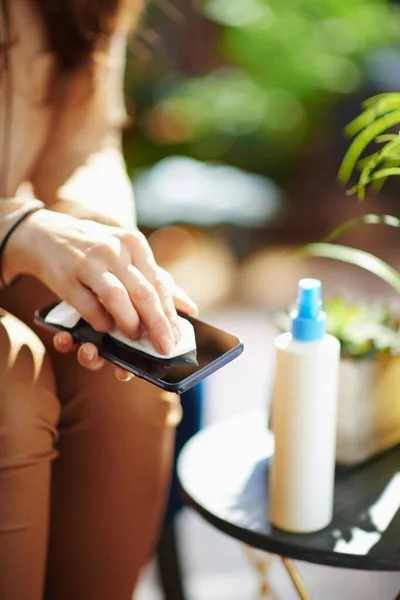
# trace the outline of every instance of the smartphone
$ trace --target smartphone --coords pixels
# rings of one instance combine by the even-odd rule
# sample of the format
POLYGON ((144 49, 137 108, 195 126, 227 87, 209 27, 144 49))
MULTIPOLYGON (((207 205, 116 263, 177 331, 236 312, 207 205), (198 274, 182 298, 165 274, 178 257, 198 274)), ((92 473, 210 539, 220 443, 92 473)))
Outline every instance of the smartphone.
POLYGON ((165 358, 155 358, 136 349, 130 347, 106 333, 97 332, 82 318, 71 328, 46 322, 46 316, 59 302, 52 303, 35 311, 35 322, 54 331, 66 331, 70 333, 75 343, 80 345, 86 342, 91 342, 97 347, 99 354, 108 361, 165 390, 180 394, 186 391, 239 356, 243 350, 243 342, 237 337, 205 323, 197 319, 178 313, 191 323, 194 329, 197 348, 195 352, 171 359, 165 358))

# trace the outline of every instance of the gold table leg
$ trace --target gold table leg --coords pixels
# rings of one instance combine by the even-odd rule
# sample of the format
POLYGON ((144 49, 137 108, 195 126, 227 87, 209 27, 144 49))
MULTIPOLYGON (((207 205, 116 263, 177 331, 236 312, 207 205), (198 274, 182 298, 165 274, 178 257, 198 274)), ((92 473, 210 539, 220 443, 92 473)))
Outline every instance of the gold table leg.
MULTIPOLYGON (((260 599, 269 597, 268 573, 270 564, 270 557, 274 556, 246 545, 241 545, 247 557, 257 573, 259 580, 259 597, 260 599)), ((286 557, 280 557, 281 560, 296 590, 300 600, 312 600, 306 589, 305 585, 297 568, 293 560, 286 557)), ((400 597, 394 600, 400 600, 400 597)))
POLYGON ((270 597, 269 595, 270 591, 268 581, 268 575, 271 559, 269 554, 246 545, 241 545, 249 561, 252 565, 256 572, 259 580, 258 597, 260 600, 264 598, 266 599, 270 597))
POLYGON ((294 563, 291 559, 285 557, 281 557, 282 562, 291 579, 300 599, 303 600, 312 600, 306 589, 303 581, 299 572, 294 563))

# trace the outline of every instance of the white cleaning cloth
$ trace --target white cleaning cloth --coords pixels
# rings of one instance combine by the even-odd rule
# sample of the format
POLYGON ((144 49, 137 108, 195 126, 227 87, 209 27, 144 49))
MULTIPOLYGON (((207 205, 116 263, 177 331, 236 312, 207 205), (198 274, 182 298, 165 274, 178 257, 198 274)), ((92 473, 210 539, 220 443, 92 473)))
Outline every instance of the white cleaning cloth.
MULTIPOLYGON (((115 339, 129 347, 140 351, 154 357, 162 359, 171 359, 188 353, 196 350, 196 341, 194 328, 188 320, 178 316, 178 326, 180 338, 175 348, 171 354, 165 355, 158 353, 153 346, 146 331, 143 333, 142 337, 137 340, 133 340, 124 335, 120 330, 116 328, 108 334, 115 339)), ((75 309, 65 302, 60 302, 46 315, 45 322, 52 324, 59 325, 71 329, 76 326, 82 316, 75 309)))
POLYGON ((81 317, 78 311, 71 306, 65 302, 60 302, 51 310, 50 310, 45 318, 45 322, 50 324, 59 325, 71 329, 76 326, 79 321, 81 317))
POLYGON ((190 322, 182 317, 178 317, 177 325, 179 330, 180 338, 171 354, 167 355, 160 354, 155 350, 149 337, 146 330, 138 340, 133 340, 129 338, 117 329, 109 333, 110 336, 130 347, 138 350, 154 357, 164 359, 171 359, 188 353, 196 349, 196 342, 194 329, 190 322))

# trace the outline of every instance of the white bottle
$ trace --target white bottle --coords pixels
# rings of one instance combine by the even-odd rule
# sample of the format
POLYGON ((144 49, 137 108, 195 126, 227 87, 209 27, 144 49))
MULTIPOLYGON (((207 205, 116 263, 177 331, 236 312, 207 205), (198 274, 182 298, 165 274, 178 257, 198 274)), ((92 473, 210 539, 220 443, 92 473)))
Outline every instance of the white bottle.
POLYGON ((271 419, 275 442, 275 450, 272 459, 269 484, 270 494, 270 521, 276 527, 293 533, 311 533, 325 528, 332 521, 333 507, 337 409, 340 344, 336 338, 326 333, 326 314, 322 311, 321 292, 321 282, 315 279, 304 279, 299 282, 299 291, 296 310, 291 314, 292 326, 291 332, 280 335, 276 340, 277 360, 271 419))

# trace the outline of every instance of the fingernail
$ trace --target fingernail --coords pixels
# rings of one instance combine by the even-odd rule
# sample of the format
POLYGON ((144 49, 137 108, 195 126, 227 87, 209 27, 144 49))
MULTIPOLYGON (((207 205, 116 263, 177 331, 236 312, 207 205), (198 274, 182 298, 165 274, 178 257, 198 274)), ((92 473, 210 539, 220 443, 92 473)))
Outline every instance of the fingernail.
POLYGON ((159 343, 161 350, 162 354, 166 355, 170 355, 173 351, 175 347, 175 345, 172 339, 168 336, 164 336, 160 339, 159 343))
POLYGON ((117 374, 117 378, 122 382, 126 382, 130 381, 133 377, 133 375, 127 374, 126 374, 120 373, 122 374, 117 374))
POLYGON ((68 344, 69 342, 69 334, 65 333, 59 333, 57 337, 57 340, 58 344, 64 346, 68 344))
POLYGON ((93 360, 95 353, 93 349, 94 348, 89 347, 85 347, 84 346, 83 351, 85 355, 88 360, 93 360))

